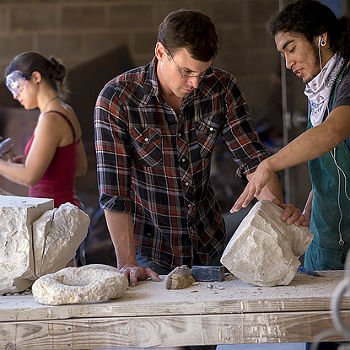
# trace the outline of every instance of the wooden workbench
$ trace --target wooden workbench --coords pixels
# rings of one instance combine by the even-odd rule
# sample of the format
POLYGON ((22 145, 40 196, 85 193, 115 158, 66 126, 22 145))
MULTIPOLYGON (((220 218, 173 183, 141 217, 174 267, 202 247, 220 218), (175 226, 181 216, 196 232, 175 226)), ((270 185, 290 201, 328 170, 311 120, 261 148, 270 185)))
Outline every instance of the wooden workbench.
MULTIPOLYGON (((333 326, 330 308, 330 300, 335 287, 343 278, 343 271, 329 271, 318 277, 297 274, 289 286, 271 287, 258 287, 248 284, 229 276, 225 282, 202 282, 181 290, 166 290, 163 282, 144 281, 129 289, 121 299, 97 304, 47 306, 36 303, 32 295, 6 296, 0 297, 0 349, 33 350, 88 349, 123 347, 177 346, 190 345, 281 342, 297 342, 312 341, 314 336, 333 326)), ((350 321, 350 296, 346 296, 341 305, 343 317, 350 321)), ((327 341, 343 340, 342 336, 334 336, 327 341)))

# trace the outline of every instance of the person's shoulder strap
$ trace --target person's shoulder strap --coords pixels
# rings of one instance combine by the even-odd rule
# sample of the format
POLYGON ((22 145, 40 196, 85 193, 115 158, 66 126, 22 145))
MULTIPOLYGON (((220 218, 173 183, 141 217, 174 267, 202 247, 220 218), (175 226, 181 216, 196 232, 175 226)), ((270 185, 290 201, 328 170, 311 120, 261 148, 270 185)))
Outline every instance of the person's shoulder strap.
POLYGON ((65 114, 60 111, 56 110, 48 110, 50 111, 46 111, 45 114, 50 112, 51 113, 56 113, 63 117, 66 120, 70 127, 72 131, 73 137, 74 142, 76 142, 76 133, 73 125, 71 121, 65 114))

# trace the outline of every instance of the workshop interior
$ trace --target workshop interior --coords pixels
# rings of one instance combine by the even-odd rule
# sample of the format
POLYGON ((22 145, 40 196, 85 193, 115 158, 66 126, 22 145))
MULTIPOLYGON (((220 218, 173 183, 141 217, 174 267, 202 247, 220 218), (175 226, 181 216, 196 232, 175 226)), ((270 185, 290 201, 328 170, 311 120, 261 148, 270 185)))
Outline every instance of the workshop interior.
MULTIPOLYGON (((96 159, 94 141, 94 111, 97 97, 104 85, 114 77, 128 70, 147 64, 153 57, 159 23, 171 11, 181 8, 199 9, 210 16, 215 24, 219 39, 219 50, 213 65, 233 74, 239 82, 245 97, 259 137, 271 154, 276 153, 305 130, 308 124, 308 106, 303 82, 287 68, 283 59, 276 50, 274 38, 265 27, 271 16, 293 1, 285 0, 91 0, 35 0, 0 1, 0 69, 1 73, 0 104, 0 158, 8 160, 14 154, 24 154, 25 147, 33 132, 40 114, 38 109, 25 110, 6 88, 5 69, 13 57, 22 51, 36 51, 46 56, 54 55, 63 61, 67 68, 67 82, 70 93, 67 102, 73 107, 81 125, 82 137, 86 151, 88 167, 86 175, 76 179, 76 192, 90 221, 87 237, 79 247, 77 254, 78 265, 101 264, 117 267, 115 249, 109 234, 104 212, 100 207, 96 168, 96 159)), ((343 308, 350 306, 350 257, 347 257, 344 271, 329 298, 327 328, 307 341, 290 339, 286 342, 276 343, 257 338, 249 344, 218 344, 218 350, 237 350, 268 349, 279 350, 324 349, 320 343, 342 339, 337 345, 339 350, 350 349, 350 311, 343 308)), ((216 142, 211 161, 210 180, 222 212, 229 237, 228 242, 257 201, 236 213, 229 211, 247 184, 236 174, 239 166, 234 160, 223 138, 216 142)), ((303 209, 311 187, 307 162, 278 172, 278 178, 282 186, 284 201, 303 209)), ((222 266, 208 269, 194 265, 192 271, 176 271, 181 277, 177 280, 167 275, 167 293, 174 289, 185 290, 196 282, 215 289, 212 283, 224 280, 228 271, 222 266), (181 279, 189 273, 189 280, 181 279)), ((29 189, 0 175, 1 193, 27 197, 29 189)), ((350 16, 350 0, 319 0, 331 9, 337 17, 350 16)), ((127 282, 120 277, 123 288, 115 293, 128 293, 127 282)), ((316 271, 312 278, 317 290, 317 282, 329 277, 318 276, 316 271)), ((18 349, 7 344, 0 338, 0 349, 18 349)), ((165 345, 150 346, 146 341, 146 345, 132 346, 123 348, 151 348, 165 345)), ((51 345, 50 349, 64 349, 63 344, 51 345)), ((110 271, 102 270, 99 276, 109 276, 110 271)), ((19 349, 29 349, 24 341, 19 349)), ((91 349, 111 349, 113 348, 100 346, 91 349)), ((5 302, 0 300, 0 314, 5 302)), ((108 322, 109 314, 100 321, 108 322)), ((0 316, 0 334, 3 320, 0 316)), ((87 269, 85 273, 95 275, 87 269)), ((283 288, 279 287, 257 287, 262 288, 283 288)), ((72 349, 79 349, 74 344, 72 349)))

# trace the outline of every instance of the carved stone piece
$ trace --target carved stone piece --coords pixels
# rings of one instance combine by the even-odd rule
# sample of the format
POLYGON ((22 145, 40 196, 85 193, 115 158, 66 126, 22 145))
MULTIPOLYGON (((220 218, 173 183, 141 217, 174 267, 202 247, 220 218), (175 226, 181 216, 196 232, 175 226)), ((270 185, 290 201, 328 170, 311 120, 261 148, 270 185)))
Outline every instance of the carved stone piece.
POLYGON ((111 266, 98 264, 94 264, 81 267, 68 267, 54 273, 43 276, 38 279, 33 283, 32 290, 33 295, 36 301, 43 304, 52 305, 101 302, 121 297, 126 292, 128 285, 128 280, 126 276, 117 269, 111 266))
POLYGON ((288 285, 294 277, 300 264, 298 257, 304 253, 314 237, 307 227, 286 224, 281 218, 283 209, 269 201, 257 202, 240 224, 227 246, 221 258, 221 262, 231 273, 245 282, 260 286, 265 286, 288 285))

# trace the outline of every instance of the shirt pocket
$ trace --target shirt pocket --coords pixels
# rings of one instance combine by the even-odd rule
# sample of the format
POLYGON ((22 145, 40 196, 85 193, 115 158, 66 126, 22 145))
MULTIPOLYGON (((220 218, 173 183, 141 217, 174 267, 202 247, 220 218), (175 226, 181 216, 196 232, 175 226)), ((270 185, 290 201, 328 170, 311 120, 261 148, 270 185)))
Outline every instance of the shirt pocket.
POLYGON ((161 133, 160 129, 152 128, 150 127, 146 129, 131 128, 130 132, 132 139, 132 143, 135 154, 135 161, 139 164, 141 164, 146 167, 150 167, 163 164, 162 139, 161 133))
POLYGON ((218 126, 216 123, 212 123, 208 121, 204 122, 205 121, 199 121, 195 122, 196 126, 197 141, 200 147, 200 153, 201 157, 208 157, 212 154, 217 137, 218 131, 218 126))

